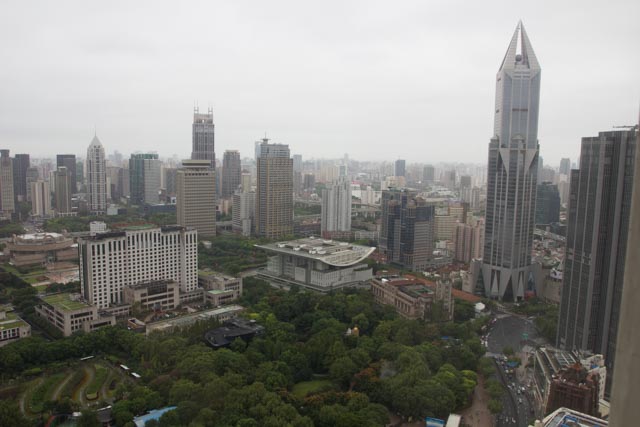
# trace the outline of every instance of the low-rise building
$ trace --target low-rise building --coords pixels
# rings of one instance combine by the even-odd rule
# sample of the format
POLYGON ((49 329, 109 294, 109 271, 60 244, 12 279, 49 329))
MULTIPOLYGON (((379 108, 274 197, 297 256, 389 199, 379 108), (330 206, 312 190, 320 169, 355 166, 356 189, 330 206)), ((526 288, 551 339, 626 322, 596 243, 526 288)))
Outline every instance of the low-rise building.
POLYGON ((577 351, 565 351, 550 347, 542 347, 535 351, 534 360, 534 386, 533 390, 538 404, 538 412, 546 414, 562 406, 566 407, 593 415, 598 415, 599 402, 604 399, 605 386, 607 373, 603 355, 594 355, 577 351))
POLYGON ((207 344, 214 348, 228 347, 235 339, 240 338, 247 342, 256 335, 262 335, 264 332, 264 327, 258 324, 253 320, 249 320, 238 318, 234 318, 224 323, 224 325, 218 328, 208 331, 205 335, 205 340, 207 344))
POLYGON ((123 290, 124 302, 128 304, 132 304, 139 303, 143 309, 161 310, 172 309, 176 307, 180 304, 179 286, 174 280, 160 280, 126 286, 123 290))
POLYGON ((377 277, 371 281, 371 287, 376 303, 393 306, 399 315, 408 319, 451 320, 453 313, 453 303, 451 295, 451 285, 447 282, 443 281, 433 289, 417 279, 399 276, 389 276, 385 277, 377 277))
POLYGON ((62 332, 63 336, 69 336, 78 331, 90 332, 102 326, 115 325, 116 321, 114 315, 104 312, 99 312, 97 307, 89 304, 83 300, 80 294, 60 293, 41 297, 41 304, 35 307, 36 313, 55 327, 62 332))
POLYGON ((244 310, 244 307, 237 305, 231 305, 218 308, 172 318, 151 323, 147 323, 146 328, 146 334, 148 335, 154 332, 169 332, 180 328, 187 327, 199 321, 205 321, 211 319, 215 319, 221 322, 224 322, 235 317, 244 310))
POLYGON ((9 307, 0 307, 0 347, 16 341, 22 338, 29 337, 31 334, 31 328, 29 324, 22 319, 9 307))
POLYGON ((198 286, 207 290, 236 291, 239 297, 242 293, 243 288, 242 285, 242 278, 235 277, 224 274, 223 273, 210 270, 198 270, 198 286))
POLYGON ((367 286, 367 282, 372 278, 372 268, 361 262, 376 250, 376 248, 310 237, 296 240, 256 246, 274 255, 269 258, 267 267, 259 270, 257 275, 274 286, 288 289, 294 285, 321 292, 327 292, 345 287, 362 286, 367 286))
POLYGON ((25 234, 13 236, 10 241, 6 243, 6 250, 10 255, 10 262, 17 267, 43 265, 54 262, 69 261, 78 261, 78 252, 77 247, 72 238, 58 233, 48 233, 25 234))

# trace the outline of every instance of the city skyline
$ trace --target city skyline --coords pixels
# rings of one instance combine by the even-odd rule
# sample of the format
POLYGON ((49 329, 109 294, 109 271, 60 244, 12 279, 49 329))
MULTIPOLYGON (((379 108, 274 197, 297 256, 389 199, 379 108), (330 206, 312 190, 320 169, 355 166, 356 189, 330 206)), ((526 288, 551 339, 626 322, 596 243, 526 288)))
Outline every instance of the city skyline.
POLYGON ((305 6, 278 4, 271 8, 219 4, 210 6, 218 13, 193 14, 182 8, 154 7, 155 20, 140 19, 150 8, 137 5, 118 10, 106 4, 93 11, 79 5, 42 5, 44 20, 37 14, 27 28, 25 21, 11 18, 24 15, 23 5, 7 7, 1 34, 17 43, 0 46, 0 55, 7 65, 0 73, 11 85, 4 88, 0 103, 0 139, 11 152, 53 156, 56 148, 81 155, 95 127, 106 148, 123 152, 132 148, 190 158, 189 124, 194 103, 204 110, 211 105, 217 127, 216 152, 234 148, 249 155, 253 142, 266 132, 305 157, 341 157, 345 151, 366 160, 407 158, 426 163, 452 160, 469 161, 485 157, 483 140, 490 130, 490 107, 494 99, 491 81, 497 66, 488 59, 500 55, 500 40, 521 17, 529 30, 536 34, 536 49, 546 58, 545 87, 541 95, 540 139, 546 164, 557 164, 562 157, 577 158, 580 136, 634 122, 640 85, 632 72, 639 62, 638 55, 629 55, 640 31, 631 18, 640 7, 633 2, 619 1, 602 11, 595 3, 580 3, 581 25, 566 25, 575 19, 575 7, 556 4, 552 20, 536 5, 503 7, 467 6, 464 15, 456 7, 412 4, 391 10, 377 3, 345 6, 341 16, 327 15, 332 8, 316 6, 310 15, 305 6), (194 39, 184 28, 187 13, 196 27, 213 16, 212 33, 194 39), (458 106, 464 98, 464 127, 456 126, 462 116, 458 106), (36 123, 30 119, 35 111, 46 111, 36 123), (120 17, 128 35, 116 31, 120 17), (606 72, 608 83, 592 85, 606 72), (172 24, 165 35, 162 23, 170 19, 172 24), (235 28, 222 21, 234 17, 235 28))

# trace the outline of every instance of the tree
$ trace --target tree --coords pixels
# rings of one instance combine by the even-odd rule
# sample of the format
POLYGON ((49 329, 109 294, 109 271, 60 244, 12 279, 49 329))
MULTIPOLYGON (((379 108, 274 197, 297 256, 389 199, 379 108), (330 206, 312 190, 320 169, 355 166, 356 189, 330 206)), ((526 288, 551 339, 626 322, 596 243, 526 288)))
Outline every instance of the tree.
POLYGON ((354 362, 348 356, 344 356, 335 360, 331 365, 329 371, 331 378, 343 387, 347 387, 350 383, 353 376, 357 371, 358 373, 358 368, 354 362))
POLYGON ((101 427, 101 423, 98 420, 97 416, 95 412, 87 409, 81 411, 81 415, 76 426, 81 427, 101 427))
POLYGON ((32 424, 23 416, 17 404, 7 400, 0 400, 0 425, 3 426, 28 427, 32 424))
POLYGON ((496 399, 490 399, 488 403, 488 408, 492 414, 497 414, 501 413, 503 409, 503 405, 501 401, 496 399))

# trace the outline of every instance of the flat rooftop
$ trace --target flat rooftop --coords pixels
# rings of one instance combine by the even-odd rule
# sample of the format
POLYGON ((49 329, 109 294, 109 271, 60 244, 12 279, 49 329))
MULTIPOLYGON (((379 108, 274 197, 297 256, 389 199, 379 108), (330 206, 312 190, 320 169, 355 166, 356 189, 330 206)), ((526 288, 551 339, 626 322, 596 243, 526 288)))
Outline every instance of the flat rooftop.
POLYGON ((1 320, 0 321, 0 331, 7 330, 22 326, 27 326, 27 323, 18 316, 12 311, 6 311, 6 318, 1 320))
POLYGON ((271 252, 316 260, 332 266, 341 267, 351 266, 363 260, 375 251, 375 247, 356 245, 344 242, 323 239, 319 238, 310 237, 301 239, 294 240, 261 245, 255 246, 271 252))
POLYGON ((210 270, 198 270, 198 276, 205 277, 211 277, 222 280, 229 281, 234 280, 238 280, 238 278, 225 274, 221 272, 210 270))
POLYGON ((89 307, 91 306, 85 302, 72 299, 73 294, 67 293, 59 293, 57 294, 49 295, 41 297, 43 301, 58 309, 62 311, 72 311, 89 307))
POLYGON ((604 427, 608 426, 608 422, 600 419, 596 417, 584 414, 571 409, 564 408, 560 408, 544 418, 543 425, 546 427, 562 427, 566 426, 577 427, 604 427))

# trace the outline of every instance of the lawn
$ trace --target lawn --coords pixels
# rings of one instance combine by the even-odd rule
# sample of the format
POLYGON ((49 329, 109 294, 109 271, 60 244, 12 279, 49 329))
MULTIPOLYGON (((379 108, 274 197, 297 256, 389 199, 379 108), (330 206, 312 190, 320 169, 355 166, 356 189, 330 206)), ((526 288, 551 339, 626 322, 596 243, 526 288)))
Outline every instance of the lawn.
POLYGON ((312 380, 298 383, 293 386, 292 392, 296 397, 303 398, 310 393, 320 391, 324 389, 333 388, 333 383, 328 380, 312 380))
POLYGON ((109 369, 102 365, 95 364, 95 369, 96 373, 93 380, 86 389, 85 392, 86 398, 89 400, 94 400, 98 398, 99 391, 106 379, 109 373, 109 369))
POLYGON ((45 378, 36 388, 31 395, 29 408, 32 413, 39 413, 43 411, 43 404, 51 395, 53 391, 58 384, 67 377, 65 373, 59 373, 45 378))

